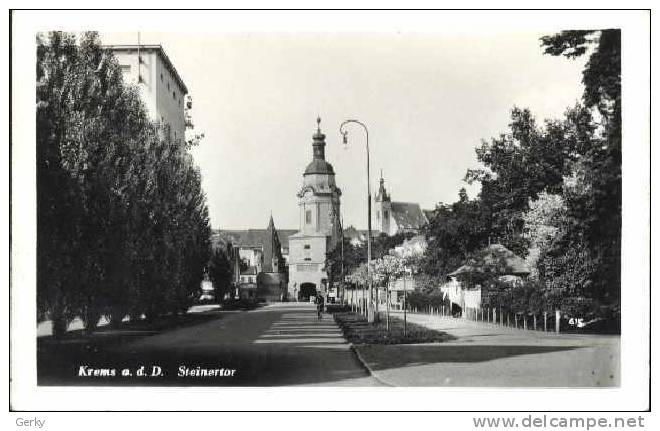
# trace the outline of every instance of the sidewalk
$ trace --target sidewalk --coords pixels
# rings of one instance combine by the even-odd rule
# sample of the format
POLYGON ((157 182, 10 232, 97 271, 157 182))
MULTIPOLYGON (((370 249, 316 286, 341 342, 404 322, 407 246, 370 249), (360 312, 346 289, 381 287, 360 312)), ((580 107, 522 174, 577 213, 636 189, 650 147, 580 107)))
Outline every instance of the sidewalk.
MULTIPOLYGON (((408 321, 453 335, 457 339, 444 343, 407 345, 376 345, 356 347, 363 359, 379 379, 395 386, 479 386, 512 387, 579 387, 618 386, 620 381, 620 336, 559 334, 529 331, 455 318, 424 314, 407 314, 408 321)), ((394 316, 402 318, 402 313, 395 311, 394 316)))

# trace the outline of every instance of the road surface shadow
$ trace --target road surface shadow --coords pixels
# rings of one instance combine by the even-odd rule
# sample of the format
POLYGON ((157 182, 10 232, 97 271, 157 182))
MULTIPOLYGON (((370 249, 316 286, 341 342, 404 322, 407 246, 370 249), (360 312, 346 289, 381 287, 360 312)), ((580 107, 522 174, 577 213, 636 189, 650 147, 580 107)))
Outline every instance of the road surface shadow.
POLYGON ((140 339, 160 334, 169 331, 198 325, 221 319, 223 314, 213 311, 208 312, 194 313, 174 316, 166 316, 153 321, 127 321, 118 325, 101 327, 89 335, 80 330, 70 331, 59 339, 49 336, 37 337, 37 374, 38 384, 43 384, 44 380, 62 381, 61 377, 75 375, 74 369, 81 365, 103 362, 107 362, 106 358, 112 350, 116 349, 140 339))
POLYGON ((38 385, 112 386, 278 386, 320 384, 329 386, 348 384, 377 384, 357 359, 331 319, 318 320, 315 313, 281 307, 269 312, 265 309, 235 315, 217 322, 209 317, 195 325, 136 340, 134 336, 116 336, 115 343, 108 343, 106 337, 89 337, 99 341, 73 344, 52 343, 44 349, 44 342, 38 356, 38 385), (208 370, 215 375, 203 375, 208 370), (94 376, 95 370, 104 375, 94 376), (124 371, 131 374, 123 376, 124 371))
POLYGON ((442 363, 467 363, 484 362, 504 358, 518 356, 571 350, 582 347, 570 346, 505 345, 468 345, 435 344, 431 345, 399 345, 377 346, 361 346, 360 351, 365 357, 371 368, 375 370, 381 370, 411 366, 442 363))

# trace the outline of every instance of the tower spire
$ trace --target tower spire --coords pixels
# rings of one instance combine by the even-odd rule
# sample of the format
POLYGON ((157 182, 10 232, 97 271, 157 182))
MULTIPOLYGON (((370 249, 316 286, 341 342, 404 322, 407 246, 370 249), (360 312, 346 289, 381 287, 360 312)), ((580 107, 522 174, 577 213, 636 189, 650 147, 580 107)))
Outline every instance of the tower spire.
POLYGON ((318 160, 325 160, 325 154, 324 149, 325 145, 325 135, 321 131, 320 125, 321 121, 320 116, 317 116, 316 123, 317 121, 317 130, 313 137, 313 159, 318 160))
POLYGON ((375 200, 378 202, 389 201, 390 198, 384 185, 384 180, 383 176, 382 169, 380 169, 380 173, 379 188, 377 192, 375 200))

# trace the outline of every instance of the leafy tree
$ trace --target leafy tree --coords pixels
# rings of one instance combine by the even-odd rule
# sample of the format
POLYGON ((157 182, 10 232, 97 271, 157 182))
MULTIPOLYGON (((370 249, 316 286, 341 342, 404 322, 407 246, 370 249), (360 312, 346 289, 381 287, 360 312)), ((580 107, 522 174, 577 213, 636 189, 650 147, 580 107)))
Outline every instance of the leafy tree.
POLYGON ((523 218, 525 225, 525 234, 528 238, 530 247, 527 259, 527 263, 531 271, 531 278, 538 279, 537 263, 541 254, 549 249, 557 236, 565 215, 566 209, 562 194, 551 194, 543 192, 538 195, 538 199, 529 201, 529 209, 523 214, 523 218))
POLYGON ((541 39, 546 53, 574 58, 590 53, 583 74, 584 93, 583 100, 586 107, 595 110, 600 117, 600 124, 591 121, 578 137, 580 142, 580 156, 572 165, 572 171, 565 183, 563 193, 566 204, 566 216, 561 227, 561 235, 554 241, 552 249, 545 254, 549 262, 542 262, 540 271, 551 286, 561 281, 560 289, 566 289, 570 292, 578 292, 578 296, 617 311, 620 303, 621 227, 621 36, 618 29, 561 32, 541 39))
MULTIPOLYGON (((362 243, 357 245, 353 245, 348 238, 343 238, 343 250, 340 242, 326 254, 326 270, 328 273, 330 282, 341 279, 342 261, 342 253, 343 255, 343 266, 345 275, 350 273, 367 260, 367 243, 362 243)), ((415 234, 407 232, 408 233, 398 233, 392 236, 382 233, 372 239, 372 259, 377 259, 389 254, 390 250, 403 243, 407 239, 409 239, 415 234)))
POLYGON ((216 248, 209 263, 208 272, 215 289, 216 297, 220 301, 226 294, 231 292, 232 270, 231 262, 226 253, 222 248, 216 248))
POLYGON ((136 87, 123 84, 122 73, 111 52, 101 49, 96 32, 84 33, 77 42, 75 35, 59 32, 37 36, 37 241, 37 292, 38 318, 52 318, 55 337, 63 335, 69 322, 78 315, 82 319, 88 331, 92 331, 103 313, 113 322, 119 322, 127 313, 136 318, 184 311, 199 287, 210 248, 208 216, 200 176, 183 140, 173 140, 166 126, 151 122, 136 87))
POLYGON ((488 224, 487 215, 480 200, 470 200, 464 188, 460 190, 458 202, 448 205, 439 204, 436 208, 434 215, 425 229, 425 234, 427 242, 427 247, 423 257, 419 260, 419 269, 424 273, 443 280, 447 274, 458 268, 471 253, 484 247, 488 242, 488 224))

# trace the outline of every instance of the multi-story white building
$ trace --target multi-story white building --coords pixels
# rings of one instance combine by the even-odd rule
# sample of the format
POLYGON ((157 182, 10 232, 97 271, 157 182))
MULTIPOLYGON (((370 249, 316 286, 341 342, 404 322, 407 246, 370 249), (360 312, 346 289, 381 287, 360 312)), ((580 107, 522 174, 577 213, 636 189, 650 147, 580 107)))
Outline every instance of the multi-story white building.
POLYGON ((299 199, 299 229, 297 233, 289 237, 289 273, 288 294, 291 299, 305 300, 317 293, 328 294, 328 277, 325 267, 326 253, 336 245, 341 235, 340 202, 341 190, 336 186, 335 175, 332 165, 325 160, 325 135, 320 132, 320 118, 317 118, 318 127, 316 132, 313 136, 313 160, 307 167, 303 175, 303 186, 297 195, 299 199))
POLYGON ((186 99, 188 89, 163 49, 161 45, 107 45, 103 48, 112 51, 123 73, 125 82, 137 84, 140 90, 141 96, 152 119, 169 126, 171 135, 176 140, 185 139, 186 121, 185 109, 190 108, 186 99))

